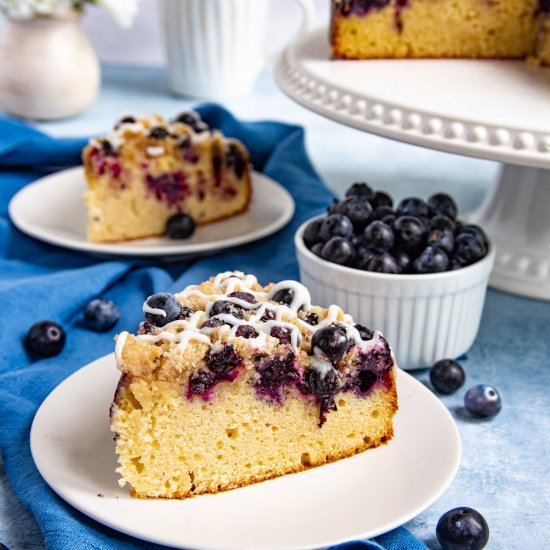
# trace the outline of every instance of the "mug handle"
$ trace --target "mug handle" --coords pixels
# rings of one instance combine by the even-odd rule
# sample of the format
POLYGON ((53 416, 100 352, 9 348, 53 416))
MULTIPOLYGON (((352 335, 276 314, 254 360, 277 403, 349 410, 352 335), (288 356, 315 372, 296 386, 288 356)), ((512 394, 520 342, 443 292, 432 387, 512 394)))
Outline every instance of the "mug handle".
MULTIPOLYGON (((315 7, 314 0, 294 0, 299 4, 302 11, 302 21, 299 28, 291 40, 293 40, 307 31, 312 28, 316 9, 315 7)), ((268 65, 276 60, 283 52, 286 46, 286 45, 268 57, 265 61, 264 66, 268 65)))

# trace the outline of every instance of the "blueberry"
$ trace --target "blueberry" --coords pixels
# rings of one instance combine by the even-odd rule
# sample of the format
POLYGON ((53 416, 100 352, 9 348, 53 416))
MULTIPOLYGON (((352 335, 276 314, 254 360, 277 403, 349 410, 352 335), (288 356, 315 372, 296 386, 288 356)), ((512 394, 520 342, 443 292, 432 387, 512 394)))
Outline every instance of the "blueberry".
POLYGON ((272 300, 276 302, 290 306, 294 299, 294 290, 289 288, 285 288, 279 290, 273 295, 272 300))
POLYGON ((226 161, 226 166, 233 169, 237 178, 241 179, 244 174, 248 164, 248 161, 243 154, 242 150, 234 143, 230 143, 225 157, 226 161))
POLYGON ((311 251, 313 253, 317 256, 320 257, 322 257, 322 251, 324 244, 325 243, 316 243, 316 244, 312 246, 311 251))
POLYGON ((201 328, 217 328, 224 325, 225 324, 222 320, 215 318, 211 319, 209 319, 204 322, 201 328))
POLYGON ((429 233, 427 242, 428 246, 435 246, 441 248, 448 256, 451 255, 454 249, 454 236, 452 232, 448 230, 434 229, 429 233))
POLYGON ((425 201, 417 197, 409 197, 404 199, 398 204, 397 209, 397 216, 403 216, 428 217, 429 210, 427 205, 425 201))
POLYGON ((355 196, 361 197, 367 200, 371 200, 374 196, 374 192, 370 186, 366 183, 362 182, 355 182, 346 192, 346 197, 355 196))
POLYGON ((435 363, 430 370, 430 380, 435 389, 441 394, 450 395, 459 389, 465 383, 465 372, 459 363, 452 359, 443 359, 435 363))
POLYGON ((485 232, 481 227, 474 224, 468 224, 470 225, 465 225, 459 228, 458 231, 459 234, 470 234, 474 235, 479 238, 484 245, 488 248, 488 240, 487 236, 485 232))
POLYGON ((158 126, 153 128, 149 131, 149 137, 153 139, 161 140, 166 138, 170 136, 170 132, 166 129, 162 127, 158 126))
POLYGON ((428 246, 415 261, 414 264, 415 271, 420 274, 438 273, 446 271, 449 263, 447 254, 440 248, 432 246, 428 246))
POLYGON ((99 142, 101 146, 102 151, 105 155, 116 156, 117 152, 112 143, 107 139, 100 139, 99 142))
POLYGON ((395 237, 396 247, 401 249, 415 256, 422 251, 425 247, 428 234, 428 229, 425 223, 417 217, 411 216, 402 216, 397 218, 394 224, 393 229, 395 237))
POLYGON ((387 214, 381 218, 381 221, 387 224, 388 226, 393 227, 394 224, 396 219, 397 219, 395 215, 396 214, 387 214))
POLYGON ((343 265, 346 264, 352 260, 354 256, 354 250, 349 240, 342 237, 334 237, 327 241, 324 245, 321 252, 322 257, 327 261, 343 265))
POLYGON ((275 338, 279 339, 280 344, 291 344, 291 337, 292 333, 291 329, 285 327, 275 326, 271 328, 270 335, 275 338))
POLYGON ((485 256, 487 252, 487 248, 486 246, 479 237, 471 233, 460 233, 456 236, 455 240, 454 255, 460 257, 469 265, 479 260, 485 256))
POLYGON ((487 522, 481 514, 472 508, 466 507, 459 507, 446 512, 438 521, 436 529, 436 535, 439 542, 444 550, 482 550, 486 545, 489 538, 489 528, 487 522))
POLYGON ((115 129, 119 128, 121 125, 126 124, 132 124, 137 122, 134 116, 125 116, 118 121, 115 126, 115 129))
POLYGON ((348 341, 345 330, 341 327, 335 326, 327 326, 319 329, 314 333, 311 342, 311 348, 315 354, 319 353, 324 356, 329 360, 333 362, 341 360, 345 355, 348 349, 348 341))
POLYGON ((392 249, 391 254, 395 259, 402 273, 411 273, 413 268, 413 259, 410 254, 401 249, 392 249))
POLYGON ((209 317, 214 317, 221 314, 228 314, 233 316, 238 319, 243 319, 243 308, 237 304, 227 300, 217 300, 212 306, 209 313, 209 317))
POLYGON ((367 270, 373 272, 383 273, 390 274, 397 274, 401 272, 401 269, 396 260, 390 253, 384 252, 384 253, 373 256, 367 265, 367 270))
POLYGON ((188 112, 182 112, 176 117, 174 121, 182 123, 187 125, 191 127, 196 133, 200 133, 208 130, 208 125, 203 122, 199 114, 193 111, 188 112))
POLYGON ((358 196, 350 196, 337 204, 336 208, 336 212, 345 216, 352 222, 353 227, 356 232, 362 231, 372 217, 372 208, 368 201, 358 196))
POLYGON ((477 416, 485 418, 493 417, 500 412, 502 404, 500 396, 495 388, 491 386, 482 384, 471 387, 466 393, 464 397, 464 405, 467 410, 477 416))
POLYGON ((305 312, 303 311, 298 314, 300 318, 301 318, 307 323, 312 326, 314 326, 318 325, 319 321, 318 315, 314 312, 305 312))
POLYGON ((258 333, 252 326, 248 325, 242 325, 237 328, 236 333, 236 337, 241 337, 246 339, 255 338, 258 336, 258 333))
POLYGON ((314 220, 307 225, 304 231, 303 237, 304 243, 307 247, 311 249, 314 244, 318 243, 322 240, 320 230, 321 232, 321 226, 323 222, 323 219, 314 220))
POLYGON ((320 405, 320 427, 326 422, 326 418, 325 414, 330 410, 336 410, 336 406, 333 398, 338 388, 338 373, 336 369, 332 368, 329 372, 323 373, 313 368, 306 371, 304 378, 303 388, 307 394, 311 394, 315 396, 320 405))
POLYGON ((236 291, 229 294, 228 297, 231 297, 236 298, 249 303, 252 304, 256 304, 257 302, 255 296, 250 293, 240 291, 236 291))
POLYGON ((458 208, 452 197, 444 193, 438 193, 431 196, 427 201, 430 216, 442 215, 452 219, 456 218, 458 212, 458 208))
POLYGON ((368 246, 365 240, 363 232, 359 233, 361 234, 353 234, 350 238, 350 242, 355 249, 359 248, 360 247, 366 247, 368 246))
POLYGON ((194 314, 194 310, 191 308, 187 306, 182 306, 179 317, 177 318, 180 320, 184 320, 188 319, 194 314))
POLYGON ((266 388, 277 388, 293 381, 297 380, 299 376, 295 364, 295 357, 294 353, 290 352, 281 357, 267 358, 263 360, 256 366, 259 376, 258 380, 256 384, 261 387, 266 388))
POLYGON ((158 327, 161 327, 179 318, 181 311, 181 305, 174 295, 166 292, 160 292, 149 297, 144 304, 144 314, 145 320, 153 324, 158 327), (157 311, 149 311, 151 310, 159 310, 157 311))
POLYGON ((394 243, 394 235, 392 229, 386 224, 379 220, 377 220, 370 223, 365 229, 364 233, 365 239, 370 247, 383 251, 386 251, 392 248, 394 243))
POLYGON ((463 258, 461 256, 455 255, 450 258, 448 269, 449 271, 453 271, 459 269, 460 269, 469 265, 467 261, 463 258))
POLYGON ((193 394, 202 395, 207 391, 215 384, 215 380, 213 376, 209 373, 205 371, 198 371, 190 376, 189 381, 189 393, 193 394))
POLYGON ((274 310, 270 309, 265 309, 265 310, 260 320, 260 321, 265 322, 272 320, 275 320, 276 315, 275 314, 274 310))
POLYGON ((378 252, 365 246, 362 246, 356 249, 356 253, 354 261, 354 266, 359 269, 363 270, 367 270, 367 266, 371 259, 378 255, 378 252))
POLYGON ((195 223, 192 217, 188 215, 179 213, 173 215, 167 220, 166 231, 170 239, 176 240, 179 239, 186 239, 192 236, 195 230, 195 223))
POLYGON ((457 227, 457 223, 452 219, 442 215, 436 215, 431 218, 429 223, 432 230, 437 229, 445 231, 449 231, 454 233, 457 227))
POLYGON ((373 198, 371 200, 372 205, 376 208, 383 206, 387 206, 391 208, 393 207, 393 200, 390 195, 382 191, 376 191, 373 198))
POLYGON ((66 336, 64 329, 57 323, 45 320, 36 323, 30 328, 25 338, 24 343, 27 350, 42 357, 51 357, 59 354, 62 350, 65 344, 66 336))
POLYGON ((324 219, 321 228, 321 236, 324 241, 327 241, 333 237, 348 237, 352 235, 353 231, 353 225, 349 218, 341 214, 331 214, 324 219))
POLYGON ((232 345, 227 345, 222 348, 217 350, 209 350, 204 359, 205 363, 210 370, 218 374, 225 374, 242 364, 242 359, 236 352, 232 345))
POLYGON ((357 329, 360 335, 362 340, 370 340, 374 337, 374 332, 370 329, 362 325, 358 324, 356 324, 353 328, 357 329))
POLYGON ((120 312, 117 306, 112 301, 103 299, 95 299, 89 302, 84 311, 84 321, 87 327, 98 332, 104 332, 110 330, 117 322, 120 316, 120 312))
POLYGON ((378 220, 382 220, 384 217, 389 216, 395 216, 395 211, 389 206, 381 205, 383 206, 376 207, 374 211, 373 212, 373 218, 378 220))

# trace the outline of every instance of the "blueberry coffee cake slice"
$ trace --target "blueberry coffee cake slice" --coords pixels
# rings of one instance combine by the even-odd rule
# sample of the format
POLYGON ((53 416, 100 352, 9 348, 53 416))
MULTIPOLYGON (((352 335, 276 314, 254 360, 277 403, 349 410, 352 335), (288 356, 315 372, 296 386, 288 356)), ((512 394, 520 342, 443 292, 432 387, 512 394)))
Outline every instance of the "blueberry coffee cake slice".
POLYGON ((253 275, 227 271, 199 285, 189 286, 179 294, 159 293, 149 297, 143 307, 145 319, 136 334, 120 333, 116 343, 116 363, 122 373, 110 412, 119 463, 120 485, 128 484, 134 497, 186 498, 195 495, 231 489, 338 460, 386 442, 393 436, 392 420, 397 408, 394 359, 391 349, 382 335, 356 323, 335 304, 327 309, 311 305, 309 291, 297 281, 285 281, 262 287, 253 275))
POLYGON ((191 217, 196 225, 202 225, 236 215, 245 211, 251 199, 252 190, 248 151, 240 141, 225 138, 218 130, 210 130, 196 112, 179 114, 171 123, 158 115, 142 116, 126 116, 119 121, 112 132, 100 138, 92 139, 82 152, 87 184, 85 199, 88 209, 88 240, 95 242, 120 241, 162 235, 166 232, 168 221, 174 216, 184 214, 191 217))

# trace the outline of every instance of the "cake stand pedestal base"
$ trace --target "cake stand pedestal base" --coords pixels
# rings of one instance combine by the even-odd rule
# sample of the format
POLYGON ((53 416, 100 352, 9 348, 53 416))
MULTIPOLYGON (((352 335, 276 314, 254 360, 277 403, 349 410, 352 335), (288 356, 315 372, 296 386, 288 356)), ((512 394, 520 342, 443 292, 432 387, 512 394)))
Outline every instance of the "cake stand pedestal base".
POLYGON ((490 283, 493 288, 537 299, 550 300, 550 170, 505 164, 502 168, 499 181, 480 209, 472 214, 469 219, 485 228, 496 246, 496 260, 490 283))

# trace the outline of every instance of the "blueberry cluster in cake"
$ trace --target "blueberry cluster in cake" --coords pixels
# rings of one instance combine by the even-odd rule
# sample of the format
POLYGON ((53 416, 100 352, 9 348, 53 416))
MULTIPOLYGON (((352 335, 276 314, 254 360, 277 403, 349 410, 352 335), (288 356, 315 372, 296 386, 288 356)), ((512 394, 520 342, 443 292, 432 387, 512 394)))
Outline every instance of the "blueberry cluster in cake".
POLYGON ((336 409, 335 395, 352 391, 357 396, 367 396, 374 387, 391 387, 393 383, 392 369, 394 361, 389 345, 379 333, 356 323, 337 306, 323 308, 312 306, 309 293, 305 287, 296 281, 285 281, 261 288, 254 276, 236 272, 226 272, 198 286, 190 286, 178 294, 158 293, 149 297, 143 306, 145 318, 135 337, 122 332, 117 341, 117 357, 120 364, 131 337, 134 350, 144 345, 160 346, 159 363, 162 371, 162 360, 183 362, 176 377, 182 381, 186 399, 200 398, 207 401, 215 398, 217 386, 222 382, 231 383, 246 370, 257 398, 281 406, 289 392, 318 403, 320 424, 324 423, 328 412, 336 409))
POLYGON ((305 245, 315 254, 328 261, 366 271, 395 274, 425 274, 456 270, 472 264, 486 256, 489 248, 489 242, 483 229, 475 224, 465 224, 458 219, 458 208, 452 197, 444 193, 433 194, 427 201, 417 197, 404 198, 395 208, 392 199, 386 192, 374 191, 367 183, 355 183, 347 190, 345 199, 333 203, 326 216, 312 221, 306 226, 303 236, 305 245))

